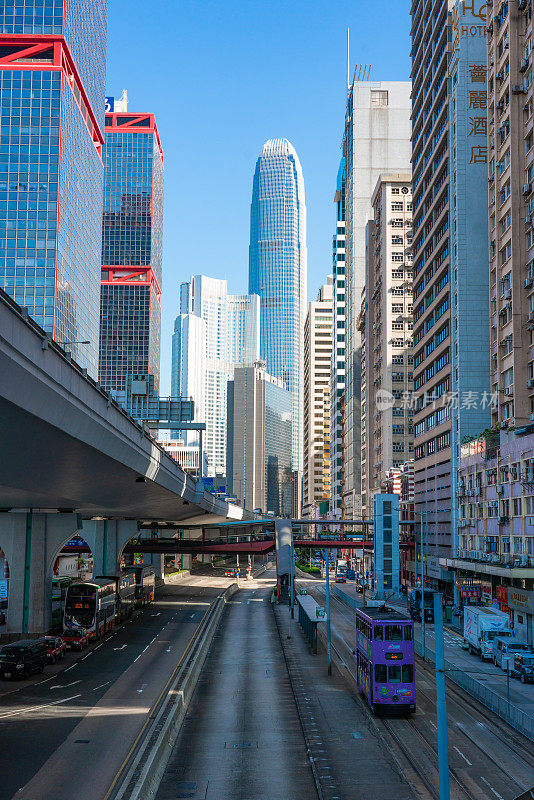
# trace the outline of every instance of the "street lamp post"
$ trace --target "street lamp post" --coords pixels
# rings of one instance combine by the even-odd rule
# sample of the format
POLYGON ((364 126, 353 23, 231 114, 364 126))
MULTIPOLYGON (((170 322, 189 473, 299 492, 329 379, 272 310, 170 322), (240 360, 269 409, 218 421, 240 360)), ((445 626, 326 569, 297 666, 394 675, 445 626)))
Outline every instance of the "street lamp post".
POLYGON ((449 769, 447 723, 445 688, 444 644, 443 637, 443 610, 441 593, 435 592, 434 597, 435 652, 436 690, 436 701, 438 748, 439 800, 449 800, 450 796, 449 787, 449 769))
POLYGON ((330 590, 329 567, 329 548, 325 548, 326 576, 326 613, 327 643, 327 672, 329 676, 332 670, 331 665, 331 640, 330 617, 330 590))
MULTIPOLYGON (((427 513, 444 513, 451 512, 451 509, 446 508, 444 509, 438 509, 434 512, 425 511, 413 512, 420 516, 420 538, 421 572, 421 618, 422 658, 425 659, 426 647, 426 634, 425 611, 425 595, 424 572, 424 560, 425 556, 424 549, 423 524, 423 516, 426 522, 427 513)), ((417 576, 417 565, 416 567, 416 578, 417 576)))

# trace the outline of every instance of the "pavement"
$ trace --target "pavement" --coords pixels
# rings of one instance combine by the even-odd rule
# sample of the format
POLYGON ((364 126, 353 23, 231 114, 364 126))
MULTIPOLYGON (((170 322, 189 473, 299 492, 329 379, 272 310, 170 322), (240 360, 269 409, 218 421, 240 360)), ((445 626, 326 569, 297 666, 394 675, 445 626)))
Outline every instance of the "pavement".
MULTIPOLYGON (((453 685, 447 683, 448 734, 451 798, 478 800, 512 800, 534 785, 534 750, 530 742, 453 685)), ((433 665, 416 659, 416 713, 408 718, 387 718, 373 717, 363 698, 359 698, 361 707, 381 737, 383 744, 395 758, 405 776, 421 797, 438 797, 437 748, 437 725, 435 701, 435 677, 433 665)), ((336 657, 349 684, 355 682, 355 633, 354 612, 340 600, 331 595, 331 617, 332 643, 336 657)), ((298 580, 307 584, 308 592, 324 605, 325 601, 325 582, 298 580)))
POLYGON ((197 687, 155 800, 173 800, 186 797, 194 800, 313 800, 316 796, 312 775, 270 601, 275 579, 272 569, 260 578, 246 583, 228 604, 206 660, 197 687))
POLYGON ((216 598, 233 581, 216 577, 189 577, 185 583, 160 587, 154 602, 140 611, 133 620, 119 627, 82 653, 68 654, 63 661, 47 668, 44 675, 22 682, 0 681, 0 800, 52 800, 96 800, 103 798, 170 676, 173 672, 206 611, 216 598))
MULTIPOLYGON (((485 661, 463 649, 463 632, 454 624, 444 624, 444 643, 445 659, 502 697, 507 699, 507 677, 504 671, 489 661, 485 661)), ((534 717, 534 683, 528 684, 522 684, 518 679, 510 678, 510 702, 534 717)), ((433 656, 435 647, 434 632, 433 624, 425 623, 425 646, 429 652, 429 658, 433 656)), ((357 592, 355 584, 350 581, 345 584, 337 584, 336 587, 353 598, 362 605, 362 594, 357 592)), ((422 641, 422 627, 420 623, 415 623, 414 632, 416 640, 422 641)))

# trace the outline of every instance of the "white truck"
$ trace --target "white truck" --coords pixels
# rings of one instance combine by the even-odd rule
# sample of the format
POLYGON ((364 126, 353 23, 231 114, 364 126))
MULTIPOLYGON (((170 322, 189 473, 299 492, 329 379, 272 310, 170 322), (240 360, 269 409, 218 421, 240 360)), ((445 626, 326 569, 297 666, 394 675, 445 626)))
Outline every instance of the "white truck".
POLYGON ((490 607, 465 606, 464 611, 464 643, 471 654, 475 653, 480 656, 482 660, 491 660, 493 656, 493 639, 497 636, 502 637, 511 636, 509 616, 497 609, 490 607))

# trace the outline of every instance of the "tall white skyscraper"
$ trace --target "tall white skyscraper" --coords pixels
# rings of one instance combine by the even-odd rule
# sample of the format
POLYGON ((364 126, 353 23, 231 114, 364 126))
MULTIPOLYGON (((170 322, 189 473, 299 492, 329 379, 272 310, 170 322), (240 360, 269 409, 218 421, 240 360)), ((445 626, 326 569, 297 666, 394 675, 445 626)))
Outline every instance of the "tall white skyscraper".
POLYGON ((249 291, 261 296, 260 356, 265 363, 267 372, 277 378, 283 380, 293 397, 293 454, 294 488, 299 486, 303 463, 303 369, 304 325, 306 313, 307 287, 306 214, 303 174, 296 151, 287 139, 273 139, 266 142, 257 161, 253 182, 249 258, 249 291))
POLYGON ((371 216, 371 198, 381 173, 407 172, 410 168, 411 148, 410 138, 411 82, 377 82, 356 80, 348 87, 343 150, 345 161, 346 275, 346 375, 344 429, 344 493, 343 504, 347 518, 360 514, 361 506, 361 419, 360 404, 361 382, 361 345, 358 318, 361 306, 361 294, 365 284, 366 244, 366 225, 371 216))
POLYGON ((259 357, 259 318, 260 300, 257 295, 228 295, 227 281, 196 275, 180 287, 180 313, 176 318, 173 339, 171 392, 173 396, 191 396, 195 403, 195 421, 207 423, 203 446, 208 459, 208 476, 219 474, 226 475, 227 387, 227 381, 232 379, 235 365, 252 365, 259 357))

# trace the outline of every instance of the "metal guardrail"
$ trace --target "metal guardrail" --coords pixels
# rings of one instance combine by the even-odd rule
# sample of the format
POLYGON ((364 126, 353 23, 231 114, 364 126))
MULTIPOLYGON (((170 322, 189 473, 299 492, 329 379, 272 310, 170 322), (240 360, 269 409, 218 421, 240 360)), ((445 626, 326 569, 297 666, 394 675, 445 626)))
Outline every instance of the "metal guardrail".
MULTIPOLYGON (((510 725, 529 739, 534 742, 534 717, 517 706, 508 702, 506 698, 490 689, 475 678, 465 672, 449 661, 445 660, 446 677, 453 682, 510 725)), ((420 657, 422 654, 422 643, 416 639, 414 643, 416 652, 420 657)))

